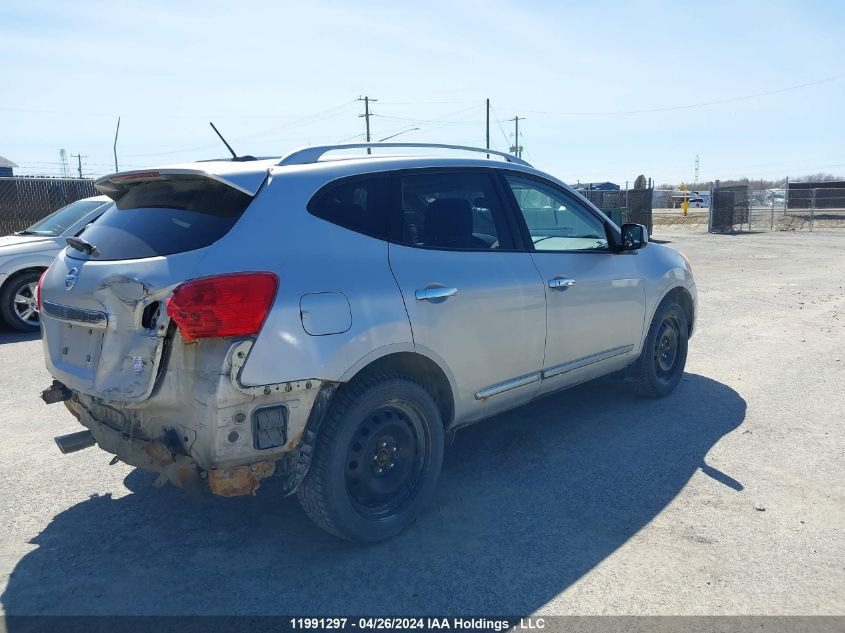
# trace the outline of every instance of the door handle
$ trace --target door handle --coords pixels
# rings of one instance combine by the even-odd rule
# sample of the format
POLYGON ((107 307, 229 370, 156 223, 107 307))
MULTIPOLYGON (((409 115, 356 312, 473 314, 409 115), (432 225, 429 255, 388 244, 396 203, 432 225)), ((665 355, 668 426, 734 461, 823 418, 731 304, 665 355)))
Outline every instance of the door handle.
POLYGON ((458 294, 458 289, 453 287, 428 287, 430 288, 419 289, 415 291, 415 298, 420 301, 424 300, 428 301, 437 300, 444 300, 447 298, 458 294))
POLYGON ((564 278, 557 277, 549 280, 548 283, 548 287, 552 289, 563 289, 574 286, 576 282, 574 279, 564 278))

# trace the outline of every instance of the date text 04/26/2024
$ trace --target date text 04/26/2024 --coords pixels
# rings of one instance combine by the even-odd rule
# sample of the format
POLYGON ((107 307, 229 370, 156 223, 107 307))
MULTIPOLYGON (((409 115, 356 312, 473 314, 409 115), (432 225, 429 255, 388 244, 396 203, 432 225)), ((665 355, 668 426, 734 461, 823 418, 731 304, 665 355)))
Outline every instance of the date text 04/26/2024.
POLYGON ((545 628, 545 620, 541 618, 526 618, 502 619, 446 617, 373 617, 348 618, 344 617, 322 617, 316 618, 299 617, 289 619, 292 630, 339 630, 352 629, 366 631, 395 630, 447 630, 470 631, 488 631, 501 632, 511 628, 526 630, 540 630, 545 628))

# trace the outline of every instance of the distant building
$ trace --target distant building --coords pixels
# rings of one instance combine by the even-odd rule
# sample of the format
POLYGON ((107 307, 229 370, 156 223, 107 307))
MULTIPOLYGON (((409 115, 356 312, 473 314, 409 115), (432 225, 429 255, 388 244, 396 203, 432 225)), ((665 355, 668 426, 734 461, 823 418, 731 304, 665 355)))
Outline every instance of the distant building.
POLYGON ((18 165, 7 159, 1 156, 0 157, 0 177, 9 177, 13 176, 13 168, 18 167, 18 165))
POLYGON ((620 186, 614 183, 610 182, 588 183, 580 183, 571 186, 577 190, 583 191, 586 190, 613 191, 620 191, 620 186))

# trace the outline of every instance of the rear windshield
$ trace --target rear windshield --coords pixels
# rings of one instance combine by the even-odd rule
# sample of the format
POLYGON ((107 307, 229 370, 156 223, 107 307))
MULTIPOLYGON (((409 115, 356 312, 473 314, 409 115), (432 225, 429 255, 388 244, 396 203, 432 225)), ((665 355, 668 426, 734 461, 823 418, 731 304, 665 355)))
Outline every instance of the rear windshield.
MULTIPOLYGON (((80 236, 99 250, 97 261, 144 258, 167 255, 203 248, 218 240, 232 228, 251 201, 250 196, 221 183, 205 178, 186 178, 140 183, 130 188, 96 223, 90 225, 80 236)), ((69 247, 67 254, 76 259, 89 259, 89 255, 69 247)))

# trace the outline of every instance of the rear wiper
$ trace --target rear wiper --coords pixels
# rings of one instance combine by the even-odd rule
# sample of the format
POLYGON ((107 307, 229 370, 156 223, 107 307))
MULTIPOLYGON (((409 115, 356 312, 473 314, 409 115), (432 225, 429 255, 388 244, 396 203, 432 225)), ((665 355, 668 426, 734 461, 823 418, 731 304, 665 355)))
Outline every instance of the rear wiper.
POLYGON ((68 245, 77 250, 94 257, 97 257, 101 254, 97 247, 91 244, 81 237, 70 236, 65 238, 68 245))

